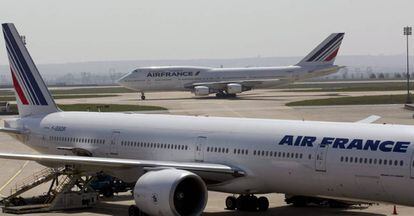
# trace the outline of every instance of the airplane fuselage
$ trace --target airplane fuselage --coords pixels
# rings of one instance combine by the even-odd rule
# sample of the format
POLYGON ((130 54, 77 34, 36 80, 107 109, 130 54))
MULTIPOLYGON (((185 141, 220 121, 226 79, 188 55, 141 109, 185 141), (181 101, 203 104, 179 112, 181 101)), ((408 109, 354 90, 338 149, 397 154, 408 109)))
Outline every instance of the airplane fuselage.
MULTIPOLYGON (((298 195, 337 197, 397 203, 414 206, 414 183, 413 144, 414 126, 346 123, 229 118, 215 117, 203 117, 107 113, 58 112, 42 117, 21 118, 15 121, 8 121, 6 126, 19 128, 30 131, 29 136, 22 142, 43 154, 70 154, 65 148, 76 148, 86 150, 96 157, 103 157, 162 161, 197 162, 211 162, 238 167, 246 172, 246 177, 238 178, 219 184, 208 184, 209 190, 244 194, 273 192, 298 195)), ((135 182, 142 173, 122 172, 123 177, 135 182)))
POLYGON ((203 83, 240 83, 245 82, 247 88, 269 88, 288 83, 296 80, 309 78, 328 74, 338 71, 336 70, 308 70, 299 66, 273 67, 259 67, 237 68, 219 68, 197 67, 180 67, 176 66, 170 67, 149 67, 139 68, 121 78, 118 83, 127 88, 142 92, 169 91, 192 91, 194 87, 198 85, 203 86, 203 83), (260 81, 260 83, 253 82, 249 84, 252 81, 260 81))

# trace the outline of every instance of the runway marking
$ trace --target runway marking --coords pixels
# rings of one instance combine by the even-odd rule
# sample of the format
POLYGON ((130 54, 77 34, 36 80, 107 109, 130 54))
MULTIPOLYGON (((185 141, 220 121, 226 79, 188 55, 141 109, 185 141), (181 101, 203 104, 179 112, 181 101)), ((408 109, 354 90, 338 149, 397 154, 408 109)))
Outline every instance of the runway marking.
POLYGON ((0 196, 5 197, 1 192, 3 191, 6 186, 7 186, 20 174, 24 168, 28 165, 29 161, 26 161, 16 173, 1 187, 0 188, 0 196))

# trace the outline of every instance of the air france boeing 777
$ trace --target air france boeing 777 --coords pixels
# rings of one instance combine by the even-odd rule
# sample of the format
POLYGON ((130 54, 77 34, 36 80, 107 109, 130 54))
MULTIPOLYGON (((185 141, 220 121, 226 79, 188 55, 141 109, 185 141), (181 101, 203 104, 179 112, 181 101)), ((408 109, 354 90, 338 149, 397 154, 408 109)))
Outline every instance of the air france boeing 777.
POLYGON ((141 99, 145 100, 144 92, 167 91, 191 91, 197 96, 203 96, 215 93, 217 97, 233 97, 239 93, 257 88, 268 88, 277 86, 299 80, 326 75, 337 72, 340 67, 333 64, 338 53, 344 34, 345 33, 333 33, 296 65, 279 67, 260 67, 238 68, 217 68, 185 66, 142 67, 131 72, 122 77, 118 82, 122 86, 136 91, 141 92, 141 99))
POLYGON ((283 193, 295 197, 314 197, 347 200, 361 200, 393 203, 414 206, 414 126, 369 124, 378 118, 372 117, 353 123, 258 119, 139 114, 84 112, 64 112, 58 109, 18 33, 13 24, 2 24, 19 112, 18 118, 6 120, 1 132, 7 133, 26 145, 36 150, 39 154, 0 153, 0 159, 32 160, 49 167, 69 166, 81 172, 103 171, 129 182, 136 182, 134 189, 135 205, 130 207, 131 216, 141 212, 151 215, 201 215, 208 199, 207 190, 241 195, 237 197, 229 196, 226 200, 227 208, 266 210, 269 204, 265 197, 258 198, 252 194, 283 193))

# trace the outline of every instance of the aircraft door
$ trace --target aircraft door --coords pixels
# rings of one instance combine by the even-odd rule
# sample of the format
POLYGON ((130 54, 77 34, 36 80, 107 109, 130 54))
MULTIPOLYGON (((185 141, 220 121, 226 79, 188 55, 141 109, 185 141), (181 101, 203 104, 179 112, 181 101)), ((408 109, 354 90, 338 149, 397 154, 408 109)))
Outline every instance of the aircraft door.
POLYGON ((110 155, 118 155, 118 145, 120 134, 120 132, 118 131, 113 131, 111 137, 110 145, 109 150, 110 155))
POLYGON ((199 136, 196 138, 195 149, 195 161, 201 162, 204 161, 204 148, 207 143, 207 137, 203 136, 199 136))
POLYGON ((317 149, 316 155, 315 158, 315 170, 318 171, 322 172, 326 172, 326 161, 328 150, 329 145, 325 145, 325 144, 322 145, 320 144, 317 149))

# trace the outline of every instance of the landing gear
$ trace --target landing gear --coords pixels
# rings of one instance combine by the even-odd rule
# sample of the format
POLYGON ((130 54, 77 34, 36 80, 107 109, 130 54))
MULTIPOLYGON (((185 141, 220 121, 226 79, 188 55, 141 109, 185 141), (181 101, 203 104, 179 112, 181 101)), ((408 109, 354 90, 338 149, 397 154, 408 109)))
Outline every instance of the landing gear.
POLYGON ((226 198, 226 208, 229 210, 234 210, 236 209, 240 211, 265 211, 267 210, 269 206, 269 202, 267 198, 265 197, 261 197, 257 198, 256 196, 250 194, 248 195, 241 195, 238 197, 230 196, 226 198))
POLYGON ((228 196, 226 199, 225 204, 226 204, 226 208, 229 210, 235 210, 236 208, 236 206, 237 202, 236 197, 232 196, 228 196))
POLYGON ((144 100, 146 99, 144 92, 141 92, 141 99, 144 100))
POLYGON ((128 210, 128 215, 131 216, 148 216, 148 215, 140 210, 137 206, 133 205, 131 205, 128 210))
POLYGON ((216 97, 219 98, 234 98, 238 95, 234 94, 231 94, 227 93, 224 91, 219 91, 221 92, 216 93, 216 97))

